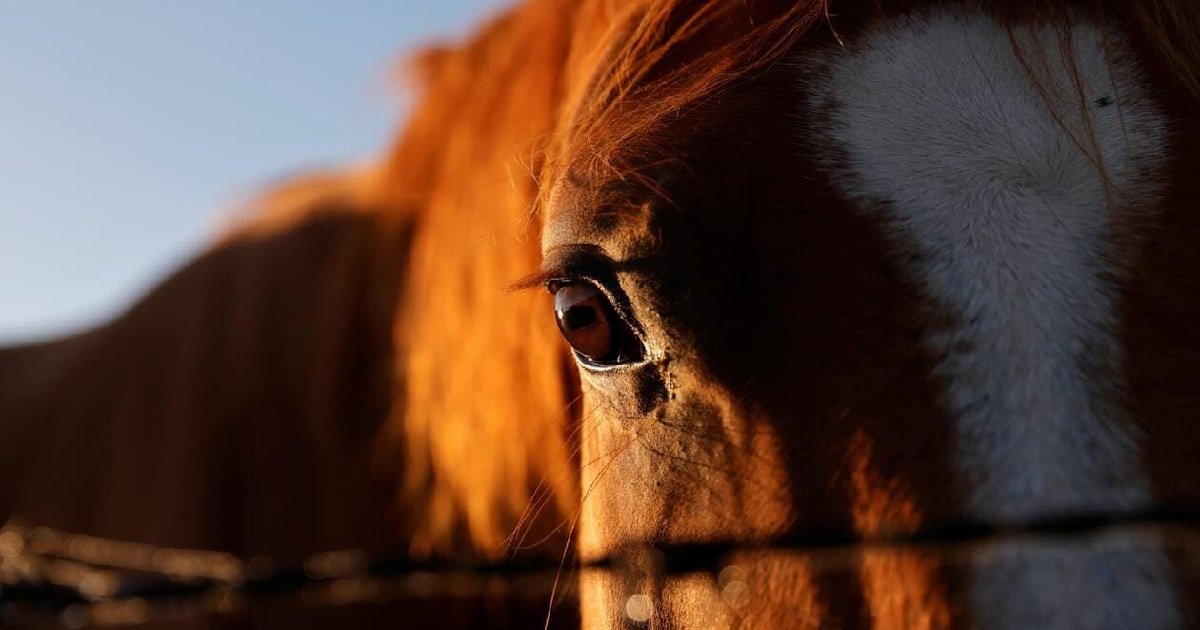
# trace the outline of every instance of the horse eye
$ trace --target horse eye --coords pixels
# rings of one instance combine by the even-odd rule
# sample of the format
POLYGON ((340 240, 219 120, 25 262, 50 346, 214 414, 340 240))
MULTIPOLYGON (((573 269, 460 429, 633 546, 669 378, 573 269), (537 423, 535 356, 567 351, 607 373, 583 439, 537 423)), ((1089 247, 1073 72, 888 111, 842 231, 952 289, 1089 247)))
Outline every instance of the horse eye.
POLYGON ((642 358, 642 346, 636 337, 616 314, 607 297, 592 284, 585 282, 551 283, 549 289, 554 296, 554 306, 557 323, 563 337, 584 362, 596 365, 614 365, 632 362, 642 358))

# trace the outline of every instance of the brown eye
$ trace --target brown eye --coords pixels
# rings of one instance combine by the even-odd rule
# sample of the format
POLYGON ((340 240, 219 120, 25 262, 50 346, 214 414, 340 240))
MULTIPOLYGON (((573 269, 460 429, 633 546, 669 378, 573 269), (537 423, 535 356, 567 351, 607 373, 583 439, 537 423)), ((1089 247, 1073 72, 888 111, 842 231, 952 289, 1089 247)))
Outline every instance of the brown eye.
POLYGON ((553 283, 549 288, 554 296, 555 314, 560 331, 567 342, 582 359, 589 363, 600 365, 613 365, 631 362, 641 358, 642 352, 641 344, 614 311, 606 296, 592 284, 585 282, 553 283))

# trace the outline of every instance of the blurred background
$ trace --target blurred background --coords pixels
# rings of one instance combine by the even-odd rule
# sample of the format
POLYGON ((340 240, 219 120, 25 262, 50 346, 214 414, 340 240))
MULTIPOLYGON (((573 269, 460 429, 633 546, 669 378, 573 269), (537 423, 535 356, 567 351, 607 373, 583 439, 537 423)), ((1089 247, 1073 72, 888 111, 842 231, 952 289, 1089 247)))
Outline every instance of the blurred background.
POLYGON ((371 1, 283 0, 107 0, 6 0, 0 3, 0 345, 67 332, 114 315, 173 267, 190 257, 233 210, 260 188, 292 172, 356 162, 383 150, 403 116, 405 103, 389 73, 400 54, 429 41, 466 34, 472 26, 499 9, 504 0, 371 1))

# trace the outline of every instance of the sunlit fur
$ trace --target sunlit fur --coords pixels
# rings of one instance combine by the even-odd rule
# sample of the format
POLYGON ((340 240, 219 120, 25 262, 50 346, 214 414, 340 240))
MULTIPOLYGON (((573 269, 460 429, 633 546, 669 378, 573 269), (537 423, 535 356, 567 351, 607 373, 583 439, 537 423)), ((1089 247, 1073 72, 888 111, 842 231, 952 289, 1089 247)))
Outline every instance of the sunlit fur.
MULTIPOLYGON (((548 326, 545 295, 507 292, 507 285, 538 268, 538 225, 530 216, 545 139, 550 133, 563 86, 562 66, 567 56, 570 0, 538 0, 486 26, 479 35, 462 47, 431 51, 415 60, 421 99, 397 145, 384 164, 381 195, 386 206, 413 208, 414 227, 409 278, 394 332, 402 390, 385 431, 380 453, 396 458, 401 507, 414 526, 413 549, 419 552, 460 550, 468 543, 488 553, 498 553, 522 516, 543 513, 555 524, 574 501, 576 483, 566 438, 572 421, 570 369, 553 324, 548 326)), ((545 532, 529 535, 524 524, 513 544, 536 542, 545 532)))
MULTIPOLYGON (((572 201, 613 212, 624 221, 647 220, 643 205, 625 204, 629 190, 670 202, 661 177, 680 161, 671 121, 719 104, 725 94, 773 68, 808 37, 849 38, 876 11, 926 3, 708 0, 529 0, 464 42, 429 51, 413 60, 419 101, 387 158, 348 179, 324 179, 336 194, 285 195, 260 216, 225 233, 213 247, 111 324, 61 340, 0 351, 0 517, 16 514, 46 524, 150 542, 292 556, 326 546, 402 544, 416 553, 502 555, 506 541, 532 543, 557 525, 595 531, 626 516, 610 501, 580 512, 581 497, 604 470, 579 459, 577 448, 605 411, 597 390, 586 405, 573 404, 583 389, 553 325, 544 294, 505 291, 506 285, 538 268, 541 222, 560 199, 551 185, 564 179, 617 181, 625 187, 590 189, 572 201)), ((1156 366, 1197 366, 1197 347, 1169 337, 1155 322, 1198 311, 1193 252, 1179 245, 1143 257, 1137 290, 1157 299, 1137 302, 1125 315, 1129 344, 1152 349, 1131 355, 1131 390, 1148 434, 1185 441, 1196 375, 1156 366)), ((1200 8, 1184 0, 1097 0, 1081 7, 1121 24, 1160 63, 1156 77, 1184 116, 1200 96, 1200 8)), ((902 464, 872 461, 879 446, 852 430, 816 452, 815 464, 842 465, 854 494, 844 520, 861 533, 915 527, 928 517, 911 506, 922 480, 904 478, 902 464)), ((876 622, 937 626, 956 613, 927 555, 885 554, 863 558, 861 575, 843 581, 876 622)), ((806 587, 819 572, 791 560, 773 569, 772 576, 792 575, 772 591, 806 616, 840 617, 806 587)), ((778 482, 777 457, 766 431, 742 437, 749 480, 778 482)), ((1066 2, 985 2, 1008 23, 1063 20, 1066 2)), ((703 620, 708 587, 674 584, 665 592, 703 620)), ((1200 482, 1151 471, 1163 496, 1197 497, 1200 482)), ((781 512, 735 533, 768 534, 794 515, 781 512)), ((1151 444, 1168 464, 1163 471, 1187 469, 1187 457, 1151 444)), ((1195 219, 1170 219, 1176 234, 1196 235, 1195 219)), ((714 405, 729 404, 742 392, 713 391, 714 405)), ((879 348, 881 358, 903 356, 903 349, 879 348)))

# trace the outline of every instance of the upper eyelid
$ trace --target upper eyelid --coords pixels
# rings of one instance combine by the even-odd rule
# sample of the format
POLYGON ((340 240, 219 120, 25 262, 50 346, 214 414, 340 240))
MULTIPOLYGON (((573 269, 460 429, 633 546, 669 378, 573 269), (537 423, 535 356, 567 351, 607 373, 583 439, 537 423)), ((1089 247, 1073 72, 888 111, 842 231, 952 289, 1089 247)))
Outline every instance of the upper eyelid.
POLYGON ((512 282, 505 289, 509 291, 519 291, 546 286, 555 281, 564 281, 584 279, 603 285, 616 285, 612 260, 600 248, 593 245, 565 245, 554 247, 546 252, 541 270, 512 282))
POLYGON ((565 245, 552 248, 544 254, 543 272, 554 271, 567 274, 585 274, 602 270, 611 272, 614 266, 614 261, 599 247, 592 245, 565 245))

